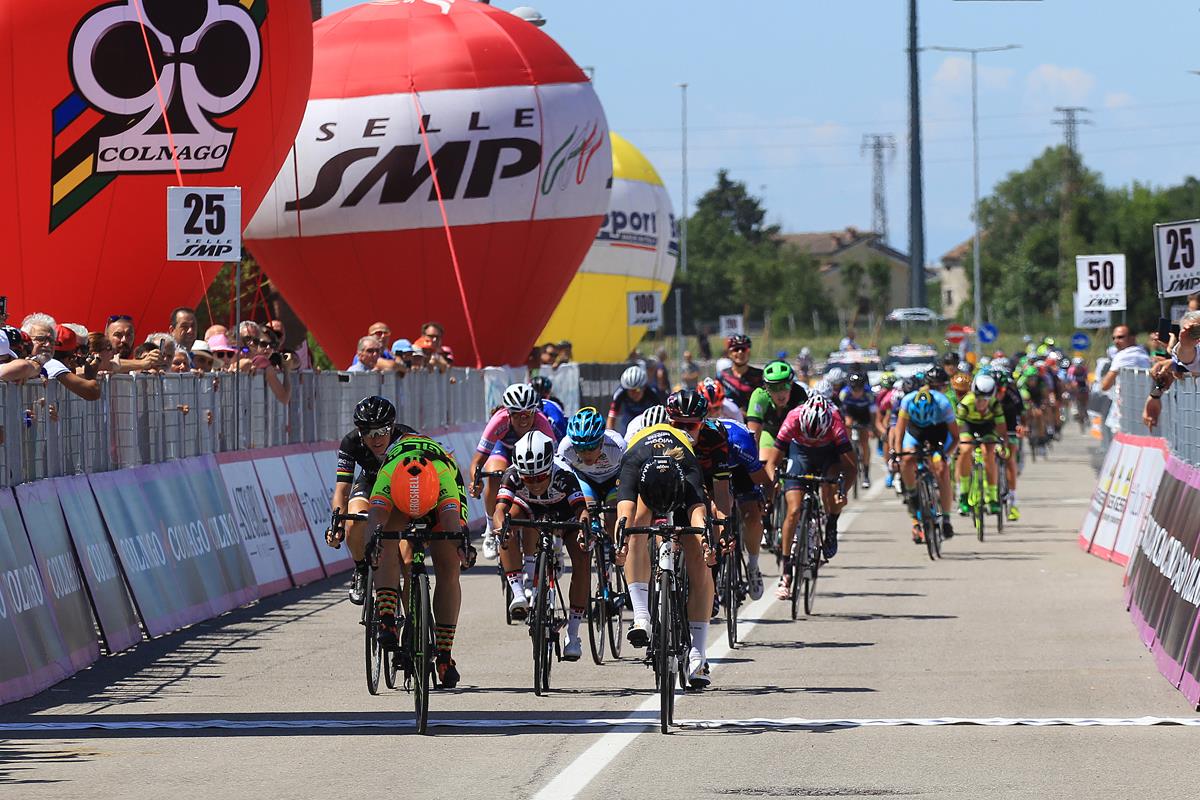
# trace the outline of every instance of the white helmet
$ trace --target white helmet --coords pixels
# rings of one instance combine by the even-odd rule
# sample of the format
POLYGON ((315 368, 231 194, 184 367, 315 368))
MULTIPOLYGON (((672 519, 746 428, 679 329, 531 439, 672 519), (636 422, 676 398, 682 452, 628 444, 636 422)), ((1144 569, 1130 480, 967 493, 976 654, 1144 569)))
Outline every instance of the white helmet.
POLYGON ((832 384, 836 384, 837 382, 845 380, 845 372, 839 367, 834 367, 826 373, 826 379, 832 384))
POLYGON ((976 397, 990 397, 995 394, 996 388, 996 383, 994 378, 991 374, 981 373, 974 378, 972 385, 972 390, 976 397))
POLYGON ((662 405, 656 405, 645 410, 642 415, 643 424, 647 427, 660 424, 669 424, 670 418, 666 406, 662 405))
POLYGON ((513 449, 513 462, 519 474, 523 476, 543 475, 551 470, 555 454, 555 448, 553 440, 548 436, 540 431, 534 430, 526 434, 518 440, 513 449))
POLYGON ((1011 363, 1008 358, 1004 357, 995 359, 991 363, 994 368, 1010 369, 1010 365, 1011 363))
POLYGON ((536 392, 530 384, 524 383, 517 383, 509 386, 502 395, 502 405, 511 412, 516 412, 532 410, 538 406, 539 400, 536 392))
POLYGON ((1072 359, 1072 366, 1082 366, 1085 362, 1082 357, 1076 357, 1072 359))
POLYGON ((811 356, 811 349, 806 346, 800 349, 799 356, 805 358, 811 356))
POLYGON ((635 389, 644 389, 647 383, 647 374, 644 368, 638 365, 634 365, 629 367, 623 372, 620 381, 621 388, 628 390, 635 389))
POLYGON ((812 394, 827 399, 831 399, 834 393, 833 384, 827 379, 822 379, 815 384, 812 394))
POLYGON ((823 403, 806 403, 800 407, 798 423, 802 434, 811 440, 818 440, 824 438, 832 428, 833 421, 832 414, 827 404, 823 403))

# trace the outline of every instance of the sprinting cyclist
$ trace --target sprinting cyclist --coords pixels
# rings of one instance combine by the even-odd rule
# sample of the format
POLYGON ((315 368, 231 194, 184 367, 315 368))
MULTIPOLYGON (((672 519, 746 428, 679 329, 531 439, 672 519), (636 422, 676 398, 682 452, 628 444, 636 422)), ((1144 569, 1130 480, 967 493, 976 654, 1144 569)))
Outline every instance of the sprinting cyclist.
MULTIPOLYGON (((471 496, 477 498, 483 494, 486 514, 489 521, 494 517, 496 498, 500 483, 497 477, 486 478, 486 491, 474 477, 480 468, 490 472, 499 472, 508 468, 513 445, 525 434, 535 429, 554 439, 554 430, 548 418, 539 411, 540 401, 535 391, 529 384, 517 383, 509 386, 502 395, 502 407, 495 412, 485 427, 470 466, 470 472, 473 478, 470 490, 471 496)), ((493 559, 497 558, 497 542, 493 531, 489 530, 484 536, 483 547, 485 558, 493 559)))
MULTIPOLYGON (((774 449, 769 458, 770 469, 775 472, 785 455, 790 459, 791 471, 784 475, 784 488, 787 508, 782 532, 781 551, 784 555, 782 572, 776 592, 777 599, 790 600, 793 588, 790 583, 792 540, 799 520, 803 499, 802 486, 796 477, 808 474, 829 477, 836 473, 854 480, 854 460, 850 442, 841 415, 822 397, 814 396, 788 414, 775 438, 774 449)), ((832 559, 838 551, 838 518, 846 503, 845 492, 825 483, 821 488, 822 502, 827 514, 824 548, 825 559, 832 559)))
MULTIPOLYGON (((369 511, 371 490, 389 447, 400 437, 417 433, 414 429, 396 422, 396 409, 390 401, 380 395, 363 398, 356 406, 353 415, 354 429, 344 436, 338 448, 335 485, 331 503, 332 511, 357 514, 369 511), (356 467, 362 470, 355 479, 356 467)), ((346 526, 337 530, 327 529, 325 538, 328 545, 337 548, 344 539, 355 564, 349 591, 349 601, 359 606, 363 603, 368 565, 365 559, 366 525, 365 521, 352 521, 346 526)))
POLYGON ((1000 402, 1004 415, 1010 453, 1005 462, 1008 490, 1008 500, 1009 504, 1008 521, 1019 521, 1020 513, 1017 504, 1017 483, 1019 475, 1016 453, 1020 445, 1021 419, 1026 407, 1021 392, 1013 382, 1010 373, 1005 369, 994 366, 992 374, 997 383, 1000 402))
MULTIPOLYGON (((429 524, 434 532, 462 531, 462 544, 467 542, 467 512, 463 478, 453 457, 436 441, 420 435, 404 435, 391 445, 386 454, 371 492, 368 528, 373 531, 381 526, 387 530, 398 530, 413 522, 429 524)), ((460 573, 475 564, 474 548, 449 540, 428 542, 433 561, 436 580, 432 602, 435 620, 436 668, 440 685, 453 689, 461 678, 451 655, 461 603, 460 573)), ((409 575, 414 545, 409 542, 383 541, 376 576, 376 601, 379 612, 379 644, 392 649, 398 646, 397 617, 402 555, 405 578, 409 575)))
POLYGON ((724 386, 721 382, 712 378, 705 378, 697 388, 705 397, 708 408, 707 415, 712 418, 723 419, 730 419, 740 422, 745 422, 744 411, 726 397, 724 386))
POLYGON ((733 362, 731 366, 721 371, 717 377, 724 386, 726 398, 730 400, 744 412, 747 407, 753 391, 763 384, 763 370, 749 364, 751 345, 751 338, 740 333, 727 337, 726 344, 729 359, 733 362))
MULTIPOLYGON (((939 489, 943 538, 951 538, 954 534, 948 512, 952 498, 952 488, 947 462, 959 434, 954 408, 945 394, 933 385, 926 385, 905 395, 900 402, 895 439, 899 441, 899 450, 909 452, 901 457, 901 474, 905 497, 912 519, 912 532, 914 544, 924 544, 924 535, 917 517, 918 508, 916 484, 917 457, 911 452, 924 442, 936 457, 931 462, 939 489)), ((935 366, 930 372, 941 369, 935 366)))
POLYGON ((541 399, 546 400, 556 405, 560 411, 565 412, 566 407, 562 400, 553 395, 553 382, 550 377, 542 375, 538 375, 530 378, 530 384, 541 399))
POLYGON ((868 384, 867 374, 856 371, 850 374, 847 384, 839 394, 841 412, 845 421, 855 428, 859 429, 859 461, 862 470, 861 483, 863 489, 870 489, 870 446, 871 436, 874 431, 874 419, 878 409, 875 397, 868 384))
MULTIPOLYGON (((502 527, 506 513, 517 519, 537 518, 564 522, 573 521, 588 524, 588 514, 583 490, 575 474, 556 461, 554 439, 539 431, 531 431, 523 436, 513 448, 513 465, 506 470, 499 489, 493 523, 496 528, 502 527)), ((537 542, 539 533, 532 529, 514 530, 508 541, 502 544, 501 558, 513 597, 508 608, 513 620, 525 620, 529 605, 525 584, 532 585, 531 567, 536 563, 537 542), (518 538, 524 538, 524 570, 521 561, 522 549, 515 544, 518 538)), ((563 660, 576 661, 583 655, 579 627, 586 611, 590 587, 589 559, 581 542, 586 534, 582 533, 561 536, 571 560, 571 576, 569 592, 568 638, 562 654, 563 660)))
POLYGON ((646 427, 657 424, 669 424, 669 417, 665 405, 657 405, 649 408, 633 419, 626 428, 623 439, 626 443, 639 431, 646 427))
POLYGON ((652 406, 664 404, 661 396, 655 388, 648 385, 648 378, 645 369, 637 364, 627 368, 622 374, 618 390, 614 393, 607 420, 607 428, 619 431, 624 430, 634 418, 652 406))
POLYGON ((764 368, 764 385, 756 389, 752 395, 746 414, 746 426, 754 436, 758 449, 760 459, 765 462, 774 446, 774 438, 787 414, 808 399, 808 389, 795 381, 795 370, 785 361, 777 360, 768 363, 764 368))
MULTIPOLYGON (((755 444, 754 437, 748 427, 733 419, 717 418, 716 420, 725 430, 728 443, 728 458, 723 467, 729 473, 729 481, 710 486, 711 495, 722 516, 728 516, 732 508, 732 501, 736 501, 743 520, 743 542, 747 555, 747 582, 751 598, 757 601, 763 594, 763 581, 759 563, 763 534, 763 518, 764 502, 770 502, 774 485, 755 444)), ((711 406, 706 422, 714 419, 711 406)))
POLYGON ((1036 366, 1031 365, 1026 367, 1023 373, 1017 382, 1018 387, 1025 393, 1026 409, 1028 416, 1029 439, 1031 447, 1043 447, 1047 438, 1047 426, 1043 409, 1047 402, 1048 390, 1036 366))
POLYGON ((971 391, 972 377, 964 371, 957 371, 951 378, 950 384, 953 397, 950 398, 956 403, 962 400, 963 397, 971 391))
MULTIPOLYGON (((594 407, 585 407, 572 416, 568 424, 566 437, 560 441, 557 452, 559 458, 578 478, 586 501, 590 504, 611 504, 615 499, 616 482, 619 475, 621 459, 626 449, 625 440, 616 432, 605 428, 605 420, 594 407)), ((607 519, 610 536, 613 528, 613 518, 610 514, 607 519)), ((666 418, 666 407, 658 406, 662 411, 662 417, 666 418)))
POLYGON ((968 498, 968 481, 973 459, 973 443, 976 437, 983 440, 985 475, 984 501, 990 514, 999 513, 998 490, 998 467, 996 459, 996 443, 1007 441, 1006 419, 997 392, 997 383, 991 374, 979 374, 972 381, 971 391, 960 400, 955 410, 957 423, 960 430, 960 444, 957 462, 959 513, 964 516, 970 513, 968 498))
POLYGON ((550 378, 543 376, 536 376, 531 379, 530 384, 539 398, 539 409, 549 420, 554 431, 556 439, 560 440, 566 435, 567 417, 561 402, 551 396, 553 385, 550 378))

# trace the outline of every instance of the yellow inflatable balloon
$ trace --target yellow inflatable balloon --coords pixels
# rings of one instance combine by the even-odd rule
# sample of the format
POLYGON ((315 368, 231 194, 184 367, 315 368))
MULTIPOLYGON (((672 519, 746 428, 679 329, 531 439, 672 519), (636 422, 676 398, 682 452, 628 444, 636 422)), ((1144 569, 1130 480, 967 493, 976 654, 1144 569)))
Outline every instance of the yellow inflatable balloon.
POLYGON ((659 292, 660 305, 666 301, 676 267, 679 249, 677 223, 667 191, 653 166, 633 145, 617 134, 612 132, 613 182, 609 210, 588 254, 538 341, 572 341, 575 361, 622 361, 647 332, 646 326, 628 326, 630 293, 659 292))

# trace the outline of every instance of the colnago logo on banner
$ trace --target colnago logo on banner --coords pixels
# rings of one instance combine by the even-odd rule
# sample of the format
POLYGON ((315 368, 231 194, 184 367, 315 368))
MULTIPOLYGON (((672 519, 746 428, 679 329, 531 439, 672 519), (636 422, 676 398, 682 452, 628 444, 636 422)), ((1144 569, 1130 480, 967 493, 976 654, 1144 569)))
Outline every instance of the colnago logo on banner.
POLYGON ((199 173, 223 170, 233 148, 236 131, 217 122, 243 105, 258 86, 262 54, 261 28, 268 16, 268 0, 136 0, 124 0, 98 7, 83 18, 72 35, 67 56, 74 90, 52 111, 55 148, 51 178, 56 197, 51 209, 51 231, 87 203, 118 174, 175 172, 199 173), (69 179, 68 191, 61 191, 63 179, 69 179), (59 140, 69 143, 60 152, 59 140), (76 137, 81 125, 87 130, 76 137))
POLYGON ((425 129, 451 225, 466 225, 534 219, 573 218, 595 214, 596 186, 609 186, 612 176, 608 130, 588 83, 486 88, 471 92, 437 91, 420 93, 421 116, 410 93, 353 98, 311 100, 296 140, 296 160, 289 159, 247 230, 249 240, 297 235, 297 212, 301 213, 304 236, 441 227, 442 219, 421 127, 425 129), (556 114, 543 117, 538 108, 554 107, 556 114))

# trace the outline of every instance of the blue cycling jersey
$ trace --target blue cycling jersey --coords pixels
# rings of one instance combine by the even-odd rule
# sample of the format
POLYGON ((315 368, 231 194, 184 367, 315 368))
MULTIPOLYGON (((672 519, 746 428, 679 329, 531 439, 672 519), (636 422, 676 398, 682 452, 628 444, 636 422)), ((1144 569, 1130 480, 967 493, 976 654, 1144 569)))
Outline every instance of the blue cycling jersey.
POLYGON ((568 418, 563 410, 558 404, 551 400, 543 398, 540 402, 540 409, 550 422, 558 440, 560 441, 566 437, 566 431, 568 422, 568 418))
POLYGON ((921 389, 905 395, 900 404, 900 416, 909 419, 910 426, 922 428, 929 427, 940 424, 949 424, 954 423, 956 418, 954 408, 943 392, 921 389), (914 414, 914 400, 924 390, 930 399, 926 408, 914 414))
POLYGON ((727 432, 729 447, 729 455, 725 466, 731 469, 742 467, 752 474, 764 468, 764 463, 758 458, 758 448, 755 443, 753 435, 746 426, 734 420, 728 419, 719 420, 727 432))

